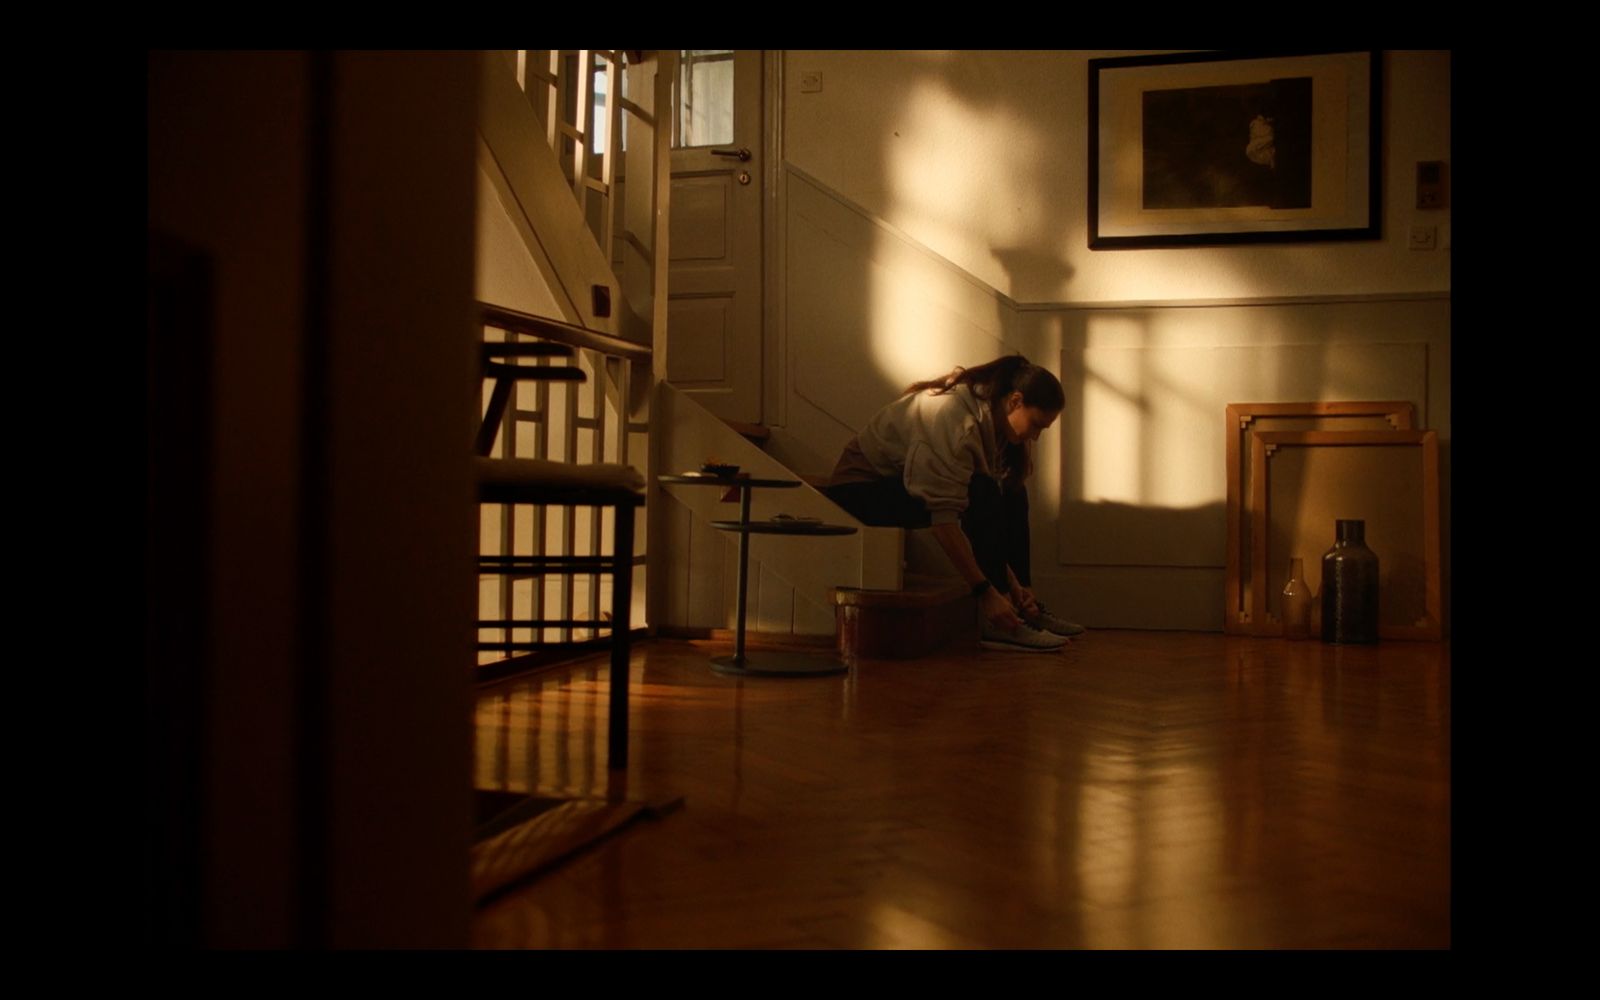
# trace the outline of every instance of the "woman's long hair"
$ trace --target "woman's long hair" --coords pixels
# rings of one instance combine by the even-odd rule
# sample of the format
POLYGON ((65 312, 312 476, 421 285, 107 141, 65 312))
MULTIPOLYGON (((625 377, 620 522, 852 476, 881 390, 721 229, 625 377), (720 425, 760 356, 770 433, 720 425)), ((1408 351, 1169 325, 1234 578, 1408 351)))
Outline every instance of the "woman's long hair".
POLYGON ((946 393, 960 385, 968 385, 974 396, 989 402, 1001 452, 1001 469, 995 471, 1008 489, 1019 488, 1033 470, 1030 441, 1015 445, 1006 439, 998 424, 1006 415, 1003 408, 1004 400, 1013 392, 1021 392, 1023 406, 1032 406, 1049 413, 1059 413, 1065 406, 1064 392, 1058 379, 1050 371, 1032 364, 1020 352, 971 368, 956 367, 948 375, 910 385, 904 394, 929 391, 936 395, 946 393))

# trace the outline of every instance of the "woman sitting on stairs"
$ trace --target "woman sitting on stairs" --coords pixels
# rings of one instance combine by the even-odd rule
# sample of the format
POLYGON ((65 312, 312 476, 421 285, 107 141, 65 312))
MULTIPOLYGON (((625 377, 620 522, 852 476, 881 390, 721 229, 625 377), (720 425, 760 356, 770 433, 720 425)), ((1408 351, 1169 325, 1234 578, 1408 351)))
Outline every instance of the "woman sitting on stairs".
POLYGON ((873 526, 928 527, 978 599, 983 618, 982 645, 990 649, 1054 651, 1085 629, 1049 613, 1030 590, 1030 548, 1026 480, 1032 470, 1032 445, 1042 431, 1053 425, 1064 406, 1064 394, 1057 377, 1018 354, 972 368, 957 368, 947 376, 912 384, 900 398, 881 409, 846 447, 823 493, 862 522, 873 526))

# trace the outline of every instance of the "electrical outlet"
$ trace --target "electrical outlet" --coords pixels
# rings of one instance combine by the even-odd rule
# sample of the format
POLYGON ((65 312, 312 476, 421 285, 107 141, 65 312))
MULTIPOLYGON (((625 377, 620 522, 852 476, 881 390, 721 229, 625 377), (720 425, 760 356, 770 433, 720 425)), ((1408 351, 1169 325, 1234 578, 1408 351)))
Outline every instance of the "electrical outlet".
POLYGON ((1436 235, 1436 227, 1429 225, 1412 226, 1410 230, 1409 245, 1411 250, 1434 250, 1437 242, 1436 235))
POLYGON ((820 71, 803 71, 800 76, 800 92, 805 93, 814 93, 822 91, 822 75, 820 71))

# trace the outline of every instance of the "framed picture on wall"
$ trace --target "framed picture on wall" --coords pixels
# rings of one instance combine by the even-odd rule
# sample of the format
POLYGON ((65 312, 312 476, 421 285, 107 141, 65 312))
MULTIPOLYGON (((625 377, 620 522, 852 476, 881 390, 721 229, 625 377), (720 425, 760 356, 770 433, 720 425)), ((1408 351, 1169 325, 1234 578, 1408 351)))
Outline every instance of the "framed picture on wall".
POLYGON ((1251 50, 1095 59, 1089 61, 1089 248, 1124 249, 1371 239, 1380 237, 1381 185, 1380 140, 1381 60, 1379 51, 1259 51, 1251 50))

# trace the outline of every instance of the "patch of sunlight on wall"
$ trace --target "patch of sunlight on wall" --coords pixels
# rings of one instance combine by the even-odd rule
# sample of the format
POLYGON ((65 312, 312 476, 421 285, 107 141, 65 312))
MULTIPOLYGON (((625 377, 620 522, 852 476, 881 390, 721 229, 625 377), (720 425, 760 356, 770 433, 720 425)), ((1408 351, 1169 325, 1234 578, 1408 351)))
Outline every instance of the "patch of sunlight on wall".
POLYGON ((885 167, 889 220, 923 243, 966 266, 979 279, 1008 294, 1013 291, 1007 269, 992 248, 1031 244, 1034 217, 1021 211, 994 212, 998 193, 1035 189, 1038 161, 1048 153, 1032 130, 1015 115, 973 108, 931 76, 917 82, 904 108, 903 125, 886 144, 885 167))
POLYGON ((1160 474, 1149 477, 1143 501, 1173 508, 1197 507, 1214 501, 1224 486, 1220 464, 1215 460, 1221 416, 1204 405, 1216 380, 1214 352, 1206 352, 1204 358, 1178 362, 1172 355, 1149 359, 1145 390, 1149 404, 1149 433, 1146 443, 1146 466, 1160 474))
MULTIPOLYGON (((1141 456, 1146 404, 1140 355, 1136 346, 1120 352, 1102 352, 1103 360, 1084 374, 1081 438, 1083 442, 1083 500, 1138 503, 1143 490, 1141 456)), ((1129 317, 1095 318, 1091 323, 1091 343, 1121 334, 1135 344, 1142 342, 1144 330, 1140 323, 1129 317)))
MULTIPOLYGON (((894 381, 897 388, 949 372, 957 365, 971 366, 991 359, 1003 349, 993 331, 982 329, 930 296, 921 282, 899 270, 874 263, 869 264, 868 279, 871 300, 868 326, 873 357, 879 370, 894 381)), ((879 245, 898 241, 892 235, 879 231, 873 238, 879 245)))
POLYGON ((1105 343, 1117 327, 1133 345, 1123 349, 1095 349, 1085 361, 1083 422, 1084 500, 1190 509, 1216 500, 1221 483, 1215 455, 1218 433, 1217 416, 1207 404, 1217 377, 1214 355, 1203 350, 1175 355, 1147 350, 1142 345, 1146 331, 1131 317, 1108 317, 1091 320, 1092 341, 1105 343))

